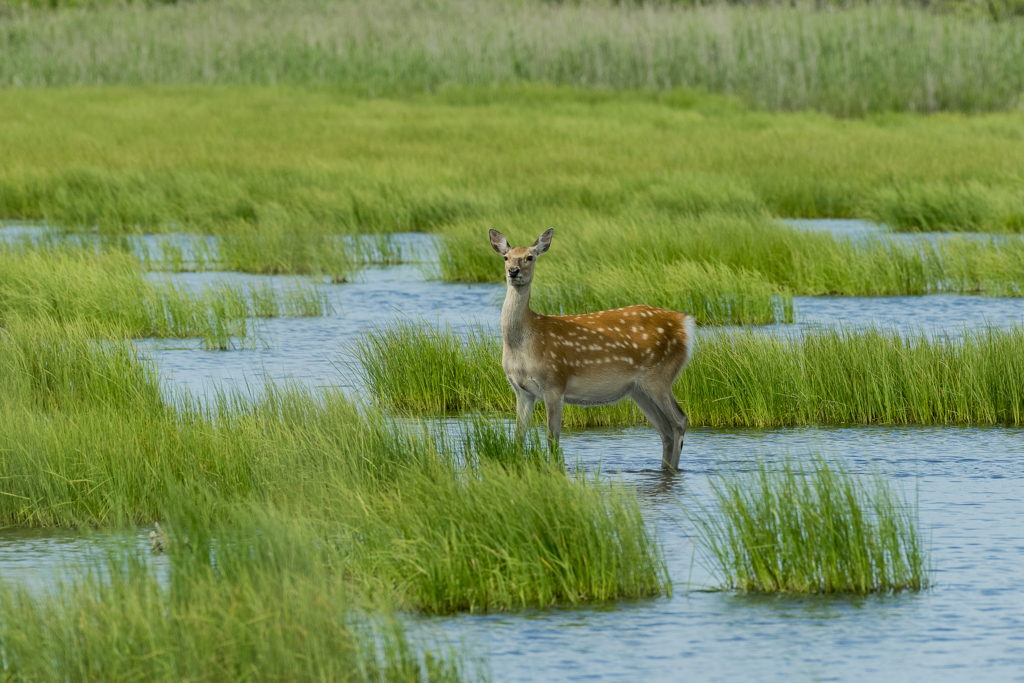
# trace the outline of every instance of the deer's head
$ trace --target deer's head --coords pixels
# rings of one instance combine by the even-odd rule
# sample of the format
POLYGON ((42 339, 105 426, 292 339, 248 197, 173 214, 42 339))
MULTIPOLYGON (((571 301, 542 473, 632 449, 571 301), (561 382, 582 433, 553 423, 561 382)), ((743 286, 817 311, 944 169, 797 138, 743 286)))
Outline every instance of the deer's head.
POLYGON ((516 286, 528 286, 532 281, 537 257, 546 252, 550 246, 554 228, 549 228, 530 247, 520 247, 510 248, 504 235, 492 228, 489 232, 490 242, 493 249, 500 255, 504 256, 506 280, 509 284, 516 286))

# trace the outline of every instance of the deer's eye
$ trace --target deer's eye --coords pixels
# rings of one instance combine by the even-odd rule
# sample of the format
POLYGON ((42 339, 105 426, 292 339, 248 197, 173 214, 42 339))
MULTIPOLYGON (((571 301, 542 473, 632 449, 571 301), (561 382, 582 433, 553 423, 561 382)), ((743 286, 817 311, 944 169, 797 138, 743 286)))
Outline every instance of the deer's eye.
POLYGON ((533 259, 533 257, 532 256, 528 256, 526 260, 528 261, 532 261, 533 259))
POLYGON ((508 260, 508 257, 506 256, 505 255, 504 259, 507 263, 508 260))

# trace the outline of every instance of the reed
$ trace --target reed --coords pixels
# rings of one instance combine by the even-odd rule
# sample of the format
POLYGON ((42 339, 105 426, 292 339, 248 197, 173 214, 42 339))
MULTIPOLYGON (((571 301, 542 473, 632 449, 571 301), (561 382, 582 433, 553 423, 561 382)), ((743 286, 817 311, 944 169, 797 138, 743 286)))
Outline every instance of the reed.
MULTIPOLYGON (((73 9, 54 12, 7 5, 2 13, 0 86, 30 87, 109 84, 139 85, 193 83, 333 85, 363 93, 425 92, 451 83, 481 86, 522 82, 542 82, 602 89, 694 89, 737 95, 761 108, 789 110, 810 108, 846 116, 889 111, 987 111, 1020 105, 1024 34, 1020 21, 993 22, 986 17, 872 3, 843 11, 815 11, 805 7, 686 7, 687 3, 564 3, 451 0, 425 5, 408 0, 338 3, 321 0, 293 3, 255 2, 242 6, 230 2, 108 4, 86 12, 73 9)), ((1011 14, 1016 2, 989 2, 995 15, 1011 14)))
POLYGON ((41 220, 60 229, 106 233, 189 231, 226 235, 237 244, 232 268, 259 270, 344 268, 346 257, 356 255, 332 242, 335 234, 440 231, 454 224, 498 222, 517 231, 536 219, 538 228, 572 226, 603 220, 626 225, 647 215, 687 218, 701 214, 803 217, 876 217, 895 227, 957 227, 999 232, 1019 230, 1024 129, 1019 114, 917 116, 903 113, 846 122, 810 113, 772 114, 750 110, 725 97, 696 93, 602 92, 524 83, 499 87, 449 88, 437 94, 394 99, 359 99, 328 89, 169 86, 157 88, 100 87, 53 90, 0 90, 0 142, 8 162, 0 170, 0 219, 41 220))
MULTIPOLYGON (((704 332, 696 340, 694 357, 675 385, 675 393, 692 426, 727 427, 771 427, 814 424, 1021 424, 1024 419, 1024 395, 1019 388, 1024 380, 1024 328, 967 330, 957 339, 874 329, 826 328, 808 331, 800 338, 787 338, 751 331, 704 332)), ((494 330, 473 330, 466 341, 448 328, 435 329, 426 324, 400 323, 367 333, 357 353, 368 387, 382 406, 410 412, 475 411, 513 413, 515 400, 502 372, 500 335, 494 330)), ((642 414, 628 401, 612 406, 592 408, 566 407, 564 423, 569 426, 627 425, 645 422, 642 414)), ((539 405, 534 419, 544 419, 539 405)))
POLYGON ((788 459, 775 469, 762 461, 748 474, 734 474, 711 483, 717 510, 691 511, 706 562, 721 579, 723 588, 759 592, 816 593, 887 593, 928 588, 930 563, 918 527, 917 507, 901 500, 881 476, 866 479, 818 458, 807 468, 788 459))

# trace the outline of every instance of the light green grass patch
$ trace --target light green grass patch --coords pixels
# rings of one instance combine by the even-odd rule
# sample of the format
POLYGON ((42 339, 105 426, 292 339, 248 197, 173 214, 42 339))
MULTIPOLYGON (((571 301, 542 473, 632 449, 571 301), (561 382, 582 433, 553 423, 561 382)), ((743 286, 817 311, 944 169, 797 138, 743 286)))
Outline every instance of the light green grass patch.
MULTIPOLYGON (((987 196, 1013 198, 1024 174, 1024 119, 1017 112, 979 116, 894 114, 853 121, 806 113, 770 114, 731 105, 720 97, 685 92, 662 96, 637 91, 610 93, 524 84, 482 88, 459 87, 405 99, 358 99, 329 88, 188 86, 79 88, 56 90, 0 90, 0 145, 7 161, 0 171, 0 219, 41 220, 64 229, 108 232, 229 231, 243 223, 278 234, 434 231, 459 222, 537 217, 543 230, 557 216, 570 226, 596 215, 622 220, 651 211, 680 216, 709 213, 802 217, 861 217, 881 214, 895 186, 907 196, 933 197, 928 188, 982 187, 987 196)), ((980 230, 1015 231, 1013 201, 977 223, 980 230)), ((962 224, 957 202, 947 206, 936 197, 923 204, 941 224, 962 224)), ((886 217, 894 227, 916 219, 913 212, 886 217)))

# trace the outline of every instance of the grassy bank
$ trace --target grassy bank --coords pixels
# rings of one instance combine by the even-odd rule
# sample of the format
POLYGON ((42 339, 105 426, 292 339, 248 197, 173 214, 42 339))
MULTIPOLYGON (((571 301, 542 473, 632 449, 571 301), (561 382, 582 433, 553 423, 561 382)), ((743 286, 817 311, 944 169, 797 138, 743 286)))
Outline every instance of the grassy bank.
POLYGON ((845 116, 894 111, 987 111, 1020 106, 1024 57, 1024 27, 1019 20, 992 22, 988 16, 1008 16, 1021 9, 1015 0, 995 0, 979 15, 873 4, 844 11, 815 11, 805 7, 685 7, 686 3, 651 3, 448 0, 427 4, 404 0, 335 3, 327 0, 304 0, 284 5, 270 1, 240 4, 225 2, 107 4, 87 12, 33 10, 6 3, 0 15, 0 86, 26 87, 115 84, 136 85, 179 83, 333 85, 365 94, 425 92, 450 84, 481 86, 535 81, 605 90, 690 88, 735 95, 760 108, 789 110, 810 108, 845 116))
MULTIPOLYGON (((961 341, 869 329, 808 331, 802 338, 786 339, 750 332, 712 332, 698 336, 693 359, 675 385, 675 393, 692 426, 763 427, 815 424, 1021 424, 1024 419, 1024 366, 1024 330, 1016 327, 1009 330, 967 331, 961 341)), ((501 342, 497 332, 476 331, 466 341, 453 332, 416 324, 396 323, 367 335, 358 352, 368 386, 384 407, 417 412, 487 411, 513 414, 514 396, 500 368, 501 342)), ((642 424, 644 417, 629 400, 612 406, 593 408, 565 407, 564 424, 572 426, 642 424)), ((535 418, 544 421, 539 406, 535 418)))
POLYGON ((44 221, 61 228, 123 232, 185 230, 223 234, 239 241, 239 252, 256 231, 279 252, 280 267, 299 271, 310 259, 285 256, 322 250, 322 235, 343 232, 433 231, 463 220, 502 221, 543 217, 542 230, 554 214, 571 226, 593 215, 627 223, 632 216, 654 211, 682 217, 709 212, 800 217, 876 217, 899 227, 1020 231, 1024 200, 1020 190, 1024 169, 1024 120, 1019 113, 967 116, 886 115, 850 122, 810 113, 777 114, 749 111, 726 98, 688 93, 603 92, 525 85, 499 88, 459 89, 389 100, 358 99, 329 89, 200 87, 92 88, 0 91, 0 145, 6 161, 0 171, 0 218, 44 221))
POLYGON ((763 592, 818 593, 885 593, 926 588, 929 583, 928 555, 917 527, 917 506, 901 500, 883 478, 866 479, 819 459, 807 469, 789 460, 776 470, 761 461, 754 473, 730 475, 712 485, 717 509, 703 510, 693 515, 708 566, 721 579, 723 588, 763 592))
POLYGON ((211 514, 234 504, 269 505, 310 521, 323 537, 338 545, 346 560, 336 566, 360 594, 429 612, 494 609, 654 595, 670 590, 659 545, 644 524, 634 492, 586 478, 570 478, 559 463, 549 464, 538 447, 518 451, 507 434, 483 423, 457 437, 399 425, 372 411, 363 412, 336 393, 273 387, 259 397, 225 393, 209 407, 182 397, 171 406, 162 400, 154 369, 125 341, 92 342, 90 330, 41 318, 6 326, 0 338, 0 475, 5 495, 0 498, 0 524, 43 526, 124 526, 164 519, 187 501, 211 514))

